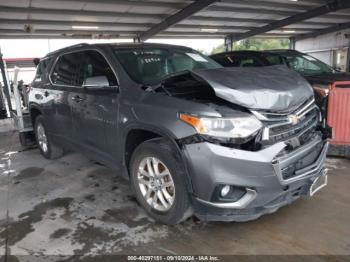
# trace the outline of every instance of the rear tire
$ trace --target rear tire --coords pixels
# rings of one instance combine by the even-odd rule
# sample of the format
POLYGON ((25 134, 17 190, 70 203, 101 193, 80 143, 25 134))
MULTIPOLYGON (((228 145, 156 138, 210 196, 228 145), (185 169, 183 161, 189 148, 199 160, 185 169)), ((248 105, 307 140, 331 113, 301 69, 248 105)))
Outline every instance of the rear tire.
POLYGON ((179 223, 192 215, 192 211, 189 200, 186 179, 186 173, 181 159, 171 144, 164 139, 160 138, 145 141, 136 148, 132 156, 130 164, 130 180, 138 201, 150 216, 156 220, 169 225, 173 225, 179 223), (148 175, 153 173, 153 178, 148 175), (152 168, 148 168, 149 162, 152 168))
POLYGON ((45 158, 50 159, 55 159, 61 157, 63 154, 63 149, 53 143, 46 130, 47 130, 45 124, 44 117, 40 115, 40 116, 36 117, 35 122, 34 128, 37 144, 41 153, 45 158))

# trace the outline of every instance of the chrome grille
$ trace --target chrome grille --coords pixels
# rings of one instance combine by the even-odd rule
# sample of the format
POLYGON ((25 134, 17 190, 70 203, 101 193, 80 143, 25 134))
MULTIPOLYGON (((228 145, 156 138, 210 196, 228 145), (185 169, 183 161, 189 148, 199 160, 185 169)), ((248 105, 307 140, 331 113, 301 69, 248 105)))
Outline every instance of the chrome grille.
POLYGON ((296 138, 299 144, 301 145, 307 142, 312 134, 314 134, 317 126, 320 120, 320 112, 319 108, 315 104, 313 99, 299 108, 288 114, 275 113, 271 112, 264 112, 252 111, 252 113, 260 119, 264 123, 265 127, 262 134, 262 142, 265 144, 273 144, 278 142, 292 140, 290 139, 296 138), (299 120, 297 122, 293 122, 293 117, 299 120))
POLYGON ((315 108, 309 112, 302 117, 301 117, 299 122, 300 123, 294 124, 289 123, 271 127, 269 131, 269 140, 273 143, 275 143, 281 141, 285 141, 293 137, 299 137, 309 132, 314 131, 318 123, 319 119, 319 112, 317 108, 315 108))
POLYGON ((264 129, 262 134, 261 143, 266 146, 280 142, 285 142, 287 146, 276 156, 273 163, 275 171, 282 184, 287 184, 309 175, 322 172, 323 168, 324 159, 326 155, 328 145, 323 142, 321 133, 318 126, 321 120, 321 114, 319 109, 312 100, 290 113, 285 114, 270 112, 263 112, 251 111, 257 118, 264 123, 264 129), (293 121, 295 116, 299 121, 293 121))

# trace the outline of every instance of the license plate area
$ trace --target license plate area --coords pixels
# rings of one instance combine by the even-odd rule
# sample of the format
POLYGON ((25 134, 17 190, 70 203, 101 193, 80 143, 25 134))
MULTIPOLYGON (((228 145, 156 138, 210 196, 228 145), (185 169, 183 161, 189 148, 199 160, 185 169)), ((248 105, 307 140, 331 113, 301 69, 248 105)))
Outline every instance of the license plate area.
POLYGON ((312 183, 310 187, 309 194, 311 196, 312 196, 321 189, 327 185, 328 181, 328 177, 327 175, 328 169, 324 169, 323 171, 322 169, 322 175, 315 179, 312 183))

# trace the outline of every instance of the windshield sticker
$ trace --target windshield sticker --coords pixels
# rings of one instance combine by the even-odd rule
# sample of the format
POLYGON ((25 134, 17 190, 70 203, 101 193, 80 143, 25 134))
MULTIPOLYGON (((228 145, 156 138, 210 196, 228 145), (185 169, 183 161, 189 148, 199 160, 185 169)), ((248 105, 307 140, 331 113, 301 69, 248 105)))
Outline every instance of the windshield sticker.
POLYGON ((206 59, 198 54, 194 53, 187 53, 185 54, 191 57, 191 58, 198 62, 208 62, 206 59))

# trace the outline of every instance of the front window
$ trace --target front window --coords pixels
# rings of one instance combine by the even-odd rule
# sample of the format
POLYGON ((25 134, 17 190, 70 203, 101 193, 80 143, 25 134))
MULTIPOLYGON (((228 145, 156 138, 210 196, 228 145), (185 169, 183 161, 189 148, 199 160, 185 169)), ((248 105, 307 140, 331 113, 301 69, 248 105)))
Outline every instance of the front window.
POLYGON ((83 59, 77 79, 79 86, 82 86, 89 78, 93 78, 102 77, 107 79, 109 86, 114 86, 118 85, 118 82, 111 67, 102 54, 97 51, 93 50, 83 51, 83 59))
POLYGON ((298 72, 303 75, 317 75, 325 73, 331 73, 334 71, 331 67, 317 59, 311 56, 304 54, 289 54, 285 55, 286 64, 292 69, 298 72))
POLYGON ((145 48, 121 48, 114 50, 114 53, 121 64, 130 77, 136 82, 147 86, 159 84, 164 76, 186 70, 207 69, 218 68, 222 67, 209 58, 189 49, 145 48))

